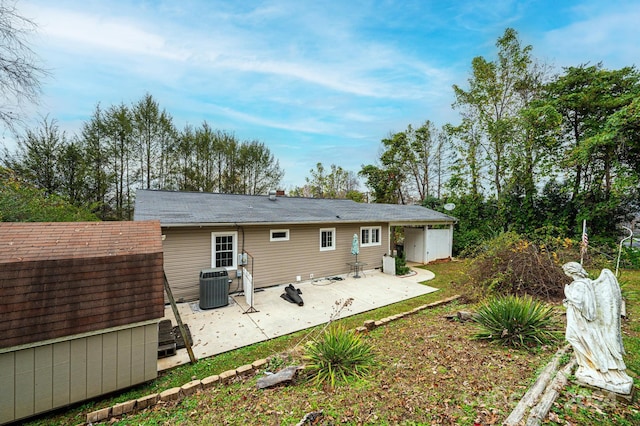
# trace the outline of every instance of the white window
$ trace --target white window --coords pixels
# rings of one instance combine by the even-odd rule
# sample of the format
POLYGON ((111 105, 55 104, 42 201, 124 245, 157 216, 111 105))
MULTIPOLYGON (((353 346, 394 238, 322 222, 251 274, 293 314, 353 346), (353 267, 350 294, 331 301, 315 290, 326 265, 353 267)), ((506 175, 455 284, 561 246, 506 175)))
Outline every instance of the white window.
POLYGON ((324 228, 320 230, 320 251, 335 250, 336 246, 335 238, 336 236, 336 232, 335 228, 324 228))
POLYGON ((289 241, 289 229, 279 229, 277 230, 270 230, 270 241, 289 241))
POLYGON ((361 227, 360 231, 361 233, 360 244, 362 247, 373 246, 377 246, 381 245, 381 226, 375 226, 371 227, 361 227))
POLYGON ((228 232, 224 233, 212 233, 212 267, 224 267, 230 270, 236 268, 237 250, 237 232, 228 232))

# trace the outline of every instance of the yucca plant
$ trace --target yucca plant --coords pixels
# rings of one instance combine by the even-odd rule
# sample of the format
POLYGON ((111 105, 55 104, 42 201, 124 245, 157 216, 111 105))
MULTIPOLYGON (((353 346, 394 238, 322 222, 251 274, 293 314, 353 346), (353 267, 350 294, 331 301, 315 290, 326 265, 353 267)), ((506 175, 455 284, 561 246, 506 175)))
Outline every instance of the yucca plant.
POLYGON ((370 345, 362 340, 359 335, 340 326, 332 326, 319 338, 307 345, 304 357, 306 364, 306 370, 310 372, 314 381, 318 384, 328 383, 333 388, 338 380, 346 381, 350 376, 363 377, 374 364, 374 354, 370 345))
POLYGON ((492 299, 487 304, 480 308, 473 320, 478 323, 480 330, 473 337, 477 339, 498 341, 505 345, 517 348, 529 348, 539 345, 551 343, 557 340, 560 336, 554 320, 552 307, 535 300, 529 296, 520 297, 516 296, 506 296, 492 299))

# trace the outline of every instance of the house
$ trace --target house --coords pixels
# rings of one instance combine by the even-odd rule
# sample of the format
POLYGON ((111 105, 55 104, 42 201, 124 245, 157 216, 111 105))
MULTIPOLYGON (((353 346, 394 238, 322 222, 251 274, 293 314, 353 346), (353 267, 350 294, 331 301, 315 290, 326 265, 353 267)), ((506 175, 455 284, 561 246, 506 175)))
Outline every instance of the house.
POLYGON ((151 380, 157 377, 158 323, 164 314, 164 295, 163 261, 160 225, 158 221, 134 222, 36 223, 0 223, 0 351, 0 424, 11 422, 151 380))
POLYGON ((134 220, 159 220, 161 224, 164 252, 164 269, 176 300, 189 301, 199 299, 199 274, 202 269, 224 267, 232 279, 239 278, 231 286, 231 292, 242 289, 241 275, 250 274, 253 280, 253 288, 257 288, 349 273, 354 257, 351 252, 354 233, 358 236, 359 244, 358 262, 366 264, 365 269, 381 268, 384 255, 392 255, 392 233, 396 229, 404 230, 406 260, 422 263, 451 256, 453 227, 456 218, 419 206, 357 203, 349 200, 301 198, 279 196, 273 191, 267 196, 139 190, 136 195, 134 220))

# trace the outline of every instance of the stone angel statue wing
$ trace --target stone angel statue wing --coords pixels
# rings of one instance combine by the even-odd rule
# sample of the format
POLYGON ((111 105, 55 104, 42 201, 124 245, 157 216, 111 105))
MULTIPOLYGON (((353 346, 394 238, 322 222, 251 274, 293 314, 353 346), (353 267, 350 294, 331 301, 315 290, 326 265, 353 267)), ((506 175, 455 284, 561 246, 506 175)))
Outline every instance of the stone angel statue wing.
POLYGON ((624 353, 625 353, 621 334, 621 310, 622 298, 620 288, 617 280, 614 274, 608 269, 603 269, 599 277, 593 281, 594 290, 596 301, 597 318, 605 345, 611 354, 616 359, 621 360, 624 353))

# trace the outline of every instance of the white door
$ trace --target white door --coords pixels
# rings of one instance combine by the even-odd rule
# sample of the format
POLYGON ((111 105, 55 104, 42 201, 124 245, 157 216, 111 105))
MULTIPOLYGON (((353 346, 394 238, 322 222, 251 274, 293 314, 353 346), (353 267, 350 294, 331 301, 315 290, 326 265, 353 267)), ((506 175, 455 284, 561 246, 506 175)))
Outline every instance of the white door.
POLYGON ((447 229, 427 229, 427 241, 426 245, 427 249, 426 263, 436 260, 449 258, 452 254, 452 243, 451 228, 447 229))
POLYGON ((425 243, 424 234, 425 230, 421 228, 404 228, 404 237, 405 235, 404 247, 406 255, 406 261, 410 262, 423 263, 425 262, 425 243))

